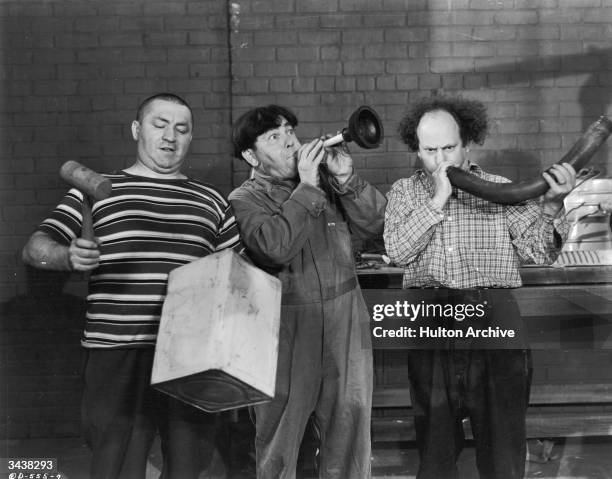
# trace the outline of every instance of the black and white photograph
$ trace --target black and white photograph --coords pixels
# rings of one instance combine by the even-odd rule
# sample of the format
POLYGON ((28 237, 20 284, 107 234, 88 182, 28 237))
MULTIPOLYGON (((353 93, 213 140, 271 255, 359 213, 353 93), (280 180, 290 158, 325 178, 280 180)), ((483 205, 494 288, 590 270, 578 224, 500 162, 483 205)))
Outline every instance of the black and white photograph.
POLYGON ((0 0, 0 479, 612 479, 612 0, 0 0))

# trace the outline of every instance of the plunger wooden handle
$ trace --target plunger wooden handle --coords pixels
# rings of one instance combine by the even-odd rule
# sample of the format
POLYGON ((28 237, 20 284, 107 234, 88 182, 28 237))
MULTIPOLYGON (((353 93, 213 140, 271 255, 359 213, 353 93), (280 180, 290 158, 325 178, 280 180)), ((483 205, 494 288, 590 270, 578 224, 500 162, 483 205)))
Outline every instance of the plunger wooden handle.
POLYGON ((323 144, 324 147, 328 147, 336 145, 344 141, 344 137, 342 133, 340 133, 324 141, 323 144))

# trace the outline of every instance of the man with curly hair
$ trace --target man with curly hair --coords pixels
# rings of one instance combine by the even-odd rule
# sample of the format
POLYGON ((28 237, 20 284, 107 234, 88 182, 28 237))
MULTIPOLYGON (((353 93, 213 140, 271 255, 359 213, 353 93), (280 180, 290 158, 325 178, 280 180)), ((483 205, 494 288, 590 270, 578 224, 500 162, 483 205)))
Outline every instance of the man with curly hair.
MULTIPOLYGON (((384 239, 388 255, 395 263, 404 267, 403 288, 423 288, 414 292, 442 304, 481 306, 486 313, 486 324, 514 325, 520 331, 520 315, 510 289, 520 287, 519 263, 551 264, 559 253, 569 227, 560 215, 564 200, 575 184, 575 170, 568 164, 554 165, 544 177, 550 188, 540 202, 528 201, 515 205, 501 205, 478 198, 451 185, 446 172, 449 166, 458 167, 488 181, 507 182, 505 178, 487 173, 470 161, 470 144, 483 144, 487 131, 486 107, 478 101, 435 95, 417 102, 402 119, 399 129, 402 139, 421 161, 423 168, 410 178, 397 180, 389 193, 385 217, 384 239)), ((492 341, 483 346, 467 339, 446 339, 434 343, 429 349, 411 349, 408 353, 408 364, 420 464, 417 479, 446 479, 458 477, 456 461, 464 445, 463 418, 469 417, 475 443, 477 465, 481 478, 510 479, 523 478, 526 453, 525 415, 528 404, 531 371, 530 352, 522 340, 503 350, 492 341)))

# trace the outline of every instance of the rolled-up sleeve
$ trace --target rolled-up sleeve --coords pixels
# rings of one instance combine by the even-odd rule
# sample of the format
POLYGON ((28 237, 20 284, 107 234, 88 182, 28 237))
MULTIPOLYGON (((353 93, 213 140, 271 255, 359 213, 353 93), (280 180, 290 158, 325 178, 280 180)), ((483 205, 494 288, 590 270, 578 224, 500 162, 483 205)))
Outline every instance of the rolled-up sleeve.
POLYGON ((569 231, 569 225, 564 217, 555 218, 541 212, 541 208, 533 201, 528 201, 522 204, 508 207, 507 212, 507 219, 512 242, 518 255, 524 264, 550 264, 554 262, 560 253, 569 231))

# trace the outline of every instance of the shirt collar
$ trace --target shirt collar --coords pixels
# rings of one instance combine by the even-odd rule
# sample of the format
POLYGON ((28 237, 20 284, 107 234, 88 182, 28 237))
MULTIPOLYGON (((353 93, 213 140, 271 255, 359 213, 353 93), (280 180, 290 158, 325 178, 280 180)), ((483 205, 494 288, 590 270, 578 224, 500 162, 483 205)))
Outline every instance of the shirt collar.
POLYGON ((262 186, 269 192, 275 187, 279 186, 288 190, 292 191, 296 188, 298 184, 298 180, 286 180, 280 179, 255 171, 251 180, 262 186))

